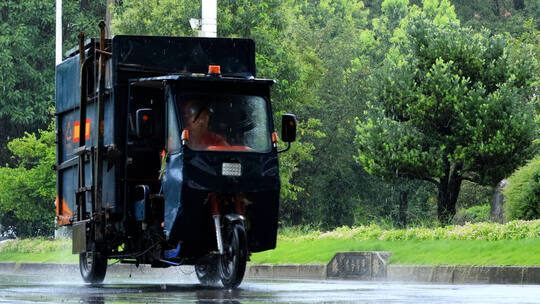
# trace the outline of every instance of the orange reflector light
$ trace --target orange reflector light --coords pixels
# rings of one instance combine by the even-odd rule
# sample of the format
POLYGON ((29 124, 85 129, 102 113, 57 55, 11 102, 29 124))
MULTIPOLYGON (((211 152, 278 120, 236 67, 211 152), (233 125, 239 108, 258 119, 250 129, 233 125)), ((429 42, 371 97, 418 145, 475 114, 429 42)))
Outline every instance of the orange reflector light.
POLYGON ((208 70, 208 74, 213 75, 217 75, 221 74, 220 67, 219 65, 209 65, 208 70))
POLYGON ((147 121, 149 119, 148 115, 143 115, 142 118, 143 121, 147 121))
MULTIPOLYGON (((81 126, 80 121, 75 121, 73 124, 73 142, 76 143, 80 142, 81 132, 81 126)), ((91 119, 87 118, 85 122, 85 139, 88 140, 90 139, 91 123, 91 119)))
POLYGON ((189 130, 187 129, 183 129, 182 133, 182 137, 181 137, 183 141, 189 141, 189 130))
POLYGON ((278 143, 278 137, 276 132, 273 132, 271 136, 272 142, 273 143, 278 143))
POLYGON ((88 140, 90 139, 90 133, 91 119, 89 118, 87 118, 85 124, 85 139, 88 140))
POLYGON ((78 143, 80 140, 80 123, 79 121, 75 121, 73 124, 73 141, 74 143, 78 143))

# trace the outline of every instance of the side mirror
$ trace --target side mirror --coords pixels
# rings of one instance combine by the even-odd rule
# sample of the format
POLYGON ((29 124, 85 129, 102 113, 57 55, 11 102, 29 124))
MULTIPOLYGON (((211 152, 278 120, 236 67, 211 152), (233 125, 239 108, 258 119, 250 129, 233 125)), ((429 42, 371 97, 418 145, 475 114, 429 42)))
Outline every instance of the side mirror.
POLYGON ((148 108, 141 108, 143 109, 138 109, 136 112, 136 132, 138 137, 148 137, 153 135, 153 124, 154 126, 153 119, 153 114, 152 109, 148 108))
POLYGON ((285 142, 290 143, 295 141, 296 137, 296 116, 293 114, 283 114, 282 117, 282 134, 281 139, 285 142))

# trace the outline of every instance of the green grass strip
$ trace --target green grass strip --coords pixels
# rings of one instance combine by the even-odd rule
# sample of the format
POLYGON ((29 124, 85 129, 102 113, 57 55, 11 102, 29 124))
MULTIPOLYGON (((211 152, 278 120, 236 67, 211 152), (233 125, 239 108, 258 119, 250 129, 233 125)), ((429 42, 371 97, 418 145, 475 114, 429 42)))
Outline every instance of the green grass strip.
POLYGON ((322 239, 284 240, 279 241, 275 250, 252 254, 251 260, 252 264, 269 263, 273 264, 286 263, 318 263, 327 264, 336 251, 389 251, 393 253, 389 262, 393 264, 410 265, 504 265, 527 266, 540 265, 540 239, 505 240, 501 241, 469 240, 416 240, 402 241, 354 240, 322 238, 322 239))
POLYGON ((71 248, 72 239, 58 239, 58 240, 43 238, 31 238, 27 239, 12 240, 5 242, 0 245, 0 262, 31 262, 54 263, 78 263, 78 255, 73 255, 71 248))
MULTIPOLYGON (((527 266, 540 265, 540 220, 534 221, 514 221, 503 225, 494 223, 479 223, 430 229, 425 227, 387 230, 375 225, 352 227, 341 227, 329 232, 313 231, 305 231, 297 227, 281 230, 278 238, 277 249, 253 254, 251 263, 327 263, 337 251, 389 251, 393 254, 390 260, 390 264, 415 265, 504 265, 527 266)), ((0 247, 0 261, 25 262, 44 262, 73 263, 78 261, 78 255, 71 255, 71 240, 52 240, 41 238, 36 238, 5 242, 0 247)))
POLYGON ((28 253, 0 252, 0 262, 28 262, 51 263, 78 263, 78 255, 73 255, 70 248, 52 252, 28 253))

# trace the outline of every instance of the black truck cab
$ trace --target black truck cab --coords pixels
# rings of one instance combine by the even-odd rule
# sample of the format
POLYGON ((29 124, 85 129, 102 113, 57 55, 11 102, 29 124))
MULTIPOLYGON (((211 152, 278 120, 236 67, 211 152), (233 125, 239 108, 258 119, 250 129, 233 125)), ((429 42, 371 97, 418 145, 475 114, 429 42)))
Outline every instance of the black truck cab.
MULTIPOLYGON (((268 201, 250 210, 260 215, 260 220, 250 226, 251 245, 251 250, 260 251, 275 248, 275 235, 271 232, 276 230, 278 207, 277 201, 280 187, 276 137, 274 130, 269 90, 274 81, 205 74, 201 75, 176 75, 133 80, 130 85, 130 114, 136 122, 132 127, 128 126, 128 139, 126 149, 129 158, 146 159, 147 165, 142 176, 153 176, 155 180, 154 192, 163 194, 165 203, 164 224, 164 234, 170 240, 180 240, 199 239, 200 223, 195 220, 204 199, 191 197, 212 192, 229 193, 244 193, 259 202, 268 201), (152 90, 157 90, 154 98, 143 93, 152 90), (192 206, 191 201, 197 202, 192 206)), ((141 165, 132 161, 126 166, 127 176, 135 176, 141 165)), ((140 179, 128 182, 128 188, 136 187, 140 179)))

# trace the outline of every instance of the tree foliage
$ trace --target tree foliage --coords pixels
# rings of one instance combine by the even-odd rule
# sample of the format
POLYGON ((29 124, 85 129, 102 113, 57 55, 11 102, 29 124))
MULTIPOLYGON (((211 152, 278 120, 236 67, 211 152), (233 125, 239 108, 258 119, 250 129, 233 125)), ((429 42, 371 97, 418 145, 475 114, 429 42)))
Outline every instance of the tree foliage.
MULTIPOLYGON (((218 36, 253 38, 257 47, 256 59, 259 77, 278 79, 272 93, 276 119, 286 111, 295 112, 300 120, 299 142, 294 144, 292 152, 281 157, 282 190, 281 219, 288 224, 313 224, 328 227, 372 221, 388 215, 395 218, 397 211, 395 202, 402 192, 411 192, 409 209, 419 213, 411 214, 413 219, 416 215, 430 216, 431 210, 429 200, 435 196, 434 187, 422 182, 412 182, 402 179, 400 174, 384 174, 392 180, 384 180, 369 175, 353 158, 357 148, 352 144, 356 135, 355 116, 364 121, 365 113, 373 112, 373 101, 379 92, 371 89, 373 83, 369 76, 375 73, 382 75, 391 67, 392 60, 407 62, 405 49, 416 44, 421 49, 423 43, 420 30, 413 36, 409 30, 416 19, 427 19, 438 28, 444 28, 454 36, 440 38, 437 43, 451 44, 454 37, 460 45, 449 48, 454 54, 446 55, 443 47, 437 48, 434 43, 427 45, 432 49, 422 51, 426 53, 438 51, 425 58, 424 65, 434 64, 440 56, 448 59, 439 63, 433 71, 424 71, 424 74, 434 75, 423 87, 445 85, 449 91, 457 81, 450 76, 462 66, 453 66, 453 62, 489 47, 493 55, 477 60, 490 60, 504 53, 509 39, 502 38, 492 46, 482 42, 474 50, 466 44, 486 38, 487 32, 480 34, 471 30, 455 33, 451 31, 453 24, 459 22, 450 2, 433 0, 412 1, 412 7, 407 0, 364 1, 342 0, 307 0, 303 1, 249 1, 241 3, 234 1, 220 1, 218 8, 218 36), (458 49, 463 46, 466 50, 460 54, 458 49), (411 37, 418 40, 411 42, 411 37)), ((174 35, 196 35, 188 23, 189 18, 199 18, 200 3, 176 0, 124 1, 115 8, 114 31, 118 33, 174 35)), ((469 66, 471 70, 493 64, 495 69, 503 69, 502 73, 489 76, 476 72, 477 77, 505 77, 518 70, 502 68, 507 58, 483 65, 469 66)), ((440 174, 440 161, 435 161, 428 151, 409 149, 409 160, 423 157, 434 163, 429 168, 436 174, 440 174)), ((419 140, 412 132, 399 140, 414 148, 419 140)), ((403 81, 414 82, 412 70, 403 69, 395 72, 405 77, 403 81)), ((483 166, 478 177, 485 184, 493 174, 488 174, 489 166, 483 166)), ((461 83, 457 90, 470 89, 469 84, 461 83)), ((411 172, 421 170, 420 165, 408 167, 411 172)), ((402 167, 414 162, 402 161, 402 167)), ((454 109, 449 116, 463 109, 454 109)), ((496 93, 490 103, 495 105, 496 93)), ((508 172, 509 168, 502 168, 500 172, 508 172)), ((514 94, 509 91, 500 90, 506 94, 514 94)), ((467 77, 458 75, 460 81, 467 77)), ((522 75, 531 74, 524 70, 522 75)), ((453 95, 462 93, 454 90, 453 95)), ((517 154, 515 160, 523 156, 517 154)), ((406 99, 399 102, 406 104, 406 99)))
POLYGON ((4 227, 12 227, 19 237, 42 235, 52 235, 54 228, 54 203, 56 178, 53 168, 55 161, 55 137, 52 124, 48 130, 31 133, 26 133, 24 137, 12 140, 8 145, 15 166, 0 167, 0 215, 0 220, 4 227))
MULTIPOLYGON (((40 234, 50 235, 54 225, 53 221, 55 178, 51 168, 54 158, 54 137, 52 131, 36 131, 41 128, 46 128, 52 118, 50 110, 54 103, 55 1, 31 0, 26 1, 4 0, 0 2, 0 90, 0 144, 0 165, 6 165, 0 169, 1 182, 0 209, 2 226, 14 226, 20 236, 40 234)), ((76 45, 76 37, 79 31, 86 31, 88 36, 96 35, 98 29, 97 24, 105 15, 105 1, 71 0, 63 0, 63 21, 64 51, 76 45)))
POLYGON ((540 2, 537 0, 452 0, 456 8, 456 13, 464 25, 479 30, 483 28, 488 28, 492 31, 498 33, 509 33, 517 36, 522 32, 524 23, 532 19, 534 20, 536 29, 540 29, 540 2))
MULTIPOLYGON (((43 1, 1 1, 0 6, 0 70, 4 72, 0 73, 0 122, 3 133, 0 143, 3 147, 9 140, 22 135, 24 130, 33 124, 44 125, 48 119, 47 110, 52 104, 54 67, 46 68, 54 59, 53 49, 54 49, 54 24, 54 5, 43 1), (43 12, 48 10, 52 13, 48 16, 44 16, 43 12)), ((2 164, 9 160, 8 152, 1 146, 0 160, 2 164)))
MULTIPOLYGON (((49 108, 53 106, 54 94, 55 5, 54 1, 32 0, 25 1, 9 0, 2 0, 0 4, 0 71, 0 127, 3 131, 0 140, 0 165, 10 161, 9 152, 4 145, 14 138, 23 136, 25 131, 33 132, 40 128, 45 128, 50 120, 49 108)), ((63 1, 64 17, 64 50, 75 45, 78 32, 90 29, 90 34, 96 32, 99 16, 104 15, 104 1, 79 1, 70 0, 63 1)))
POLYGON ((508 179, 508 186, 504 188, 505 206, 507 213, 507 217, 510 219, 518 219, 531 220, 540 218, 540 156, 537 156, 525 165, 514 172, 508 179))
POLYGON ((412 9, 409 13, 412 18, 401 22, 404 38, 398 46, 390 49, 382 64, 373 77, 374 98, 370 101, 366 119, 359 120, 357 127, 358 159, 370 173, 390 177, 402 177, 430 181, 438 187, 438 218, 444 225, 455 215, 455 206, 462 181, 468 180, 483 184, 493 184, 511 172, 525 159, 531 155, 535 129, 532 102, 533 90, 532 85, 537 78, 538 63, 529 45, 515 44, 501 36, 490 36, 487 32, 477 33, 454 22, 451 14, 441 19, 435 8, 444 8, 444 0, 437 5, 438 1, 424 1, 424 10, 412 9))

